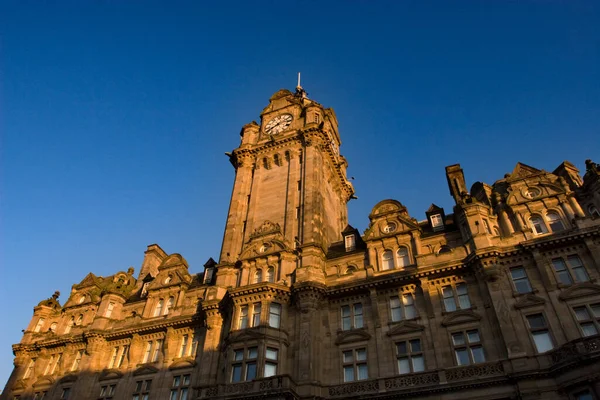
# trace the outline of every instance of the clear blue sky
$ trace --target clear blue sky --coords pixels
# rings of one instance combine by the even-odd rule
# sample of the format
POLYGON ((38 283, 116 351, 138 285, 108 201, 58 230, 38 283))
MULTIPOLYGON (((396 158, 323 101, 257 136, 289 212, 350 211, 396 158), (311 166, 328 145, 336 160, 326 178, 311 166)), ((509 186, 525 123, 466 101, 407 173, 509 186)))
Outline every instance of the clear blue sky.
POLYGON ((371 208, 381 199, 394 198, 406 205, 411 215, 421 220, 432 201, 450 211, 452 206, 443 167, 459 162, 464 168, 468 186, 477 181, 493 182, 512 170, 517 160, 550 171, 567 158, 583 170, 586 157, 600 161, 600 2, 596 1, 416 1, 270 2, 94 1, 48 2, 4 1, 0 4, 1 264, 0 302, 5 306, 0 334, 0 386, 8 379, 12 366, 11 344, 18 342, 32 315, 33 306, 59 289, 64 303, 72 286, 90 272, 106 276, 134 265, 138 272, 146 245, 156 243, 187 258, 192 272, 199 272, 208 257, 218 258, 234 173, 224 153, 238 146, 240 126, 257 118, 271 95, 280 88, 294 89, 297 71, 302 71, 303 84, 310 97, 336 110, 342 134, 342 152, 348 159, 358 198, 350 203, 350 223, 364 231, 371 208))

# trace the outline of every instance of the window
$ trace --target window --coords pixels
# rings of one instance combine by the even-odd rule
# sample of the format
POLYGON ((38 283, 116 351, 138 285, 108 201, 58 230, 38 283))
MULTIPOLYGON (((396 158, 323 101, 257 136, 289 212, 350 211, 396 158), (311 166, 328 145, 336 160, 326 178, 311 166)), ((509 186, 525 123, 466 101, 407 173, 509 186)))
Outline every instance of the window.
POLYGON ((487 234, 492 234, 492 232, 489 224, 487 220, 485 219, 481 220, 483 221, 484 228, 487 234))
POLYGON ((164 299, 159 299, 156 305, 154 313, 154 317, 156 317, 162 315, 162 313, 164 306, 164 299))
POLYGON ((267 272, 267 281, 271 283, 273 283, 275 280, 275 272, 273 267, 268 267, 267 272))
POLYGON ((576 318, 580 326, 582 333, 584 337, 595 335, 600 332, 600 303, 596 303, 596 304, 580 306, 573 308, 576 318))
POLYGON ((71 371, 77 371, 79 368, 80 363, 84 352, 84 350, 78 350, 76 354, 75 358, 71 367, 71 371))
POLYGON ((239 317, 238 328, 240 329, 244 329, 248 327, 248 307, 249 306, 245 305, 240 307, 240 312, 239 317))
POLYGON ((256 327, 260 325, 261 310, 261 303, 256 303, 253 305, 252 320, 252 327, 256 327))
POLYGON ((237 382, 253 380, 257 377, 257 361, 258 351, 257 347, 249 347, 251 348, 234 350, 231 377, 231 382, 237 382))
POLYGON ((27 378, 31 377, 34 371, 35 364, 36 360, 36 358, 32 358, 29 362, 27 368, 23 377, 23 379, 27 379, 27 378))
POLYGON ((152 380, 146 380, 142 381, 137 381, 136 384, 133 395, 132 400, 148 400, 149 398, 149 393, 151 386, 152 380))
POLYGON ((49 330, 50 331, 54 333, 56 332, 57 322, 53 322, 50 327, 49 330))
POLYGON ((395 322, 407 319, 411 319, 416 318, 416 313, 414 303, 413 294, 403 294, 401 297, 397 296, 390 297, 391 321, 395 322))
POLYGON ((566 264, 563 258, 556 258, 551 261, 558 278, 559 282, 568 285, 572 284, 574 282, 585 282, 589 280, 589 278, 580 258, 576 255, 568 255, 566 264))
POLYGON ((366 348, 359 348, 361 349, 342 351, 343 373, 343 378, 344 382, 352 382, 352 381, 368 379, 367 356, 366 348))
POLYGON ((262 280, 262 271, 261 269, 257 269, 254 276, 254 282, 252 283, 260 283, 262 280))
POLYGON ((457 283, 454 288, 451 285, 442 287, 442 294, 444 303, 444 307, 447 312, 455 311, 458 309, 467 309, 471 308, 470 300, 468 294, 467 289, 467 285, 464 283, 457 283))
POLYGON ((382 255, 382 270, 386 270, 393 269, 394 265, 393 254, 391 250, 385 250, 382 255))
POLYGON ((108 305, 105 315, 106 318, 110 318, 112 314, 115 304, 116 303, 110 302, 108 305))
POLYGON ((408 251, 408 249, 404 247, 400 247, 397 252, 398 267, 401 268, 408 266, 410 263, 408 251))
POLYGON ((264 377, 268 377, 277 375, 278 355, 278 349, 274 348, 266 347, 265 360, 264 377))
POLYGON ((99 398, 100 396, 100 400, 108 400, 112 399, 115 393, 116 385, 117 384, 112 384, 108 385, 105 385, 101 387, 99 398))
POLYGON ((75 320, 73 316, 72 315, 68 322, 64 332, 66 334, 70 332, 72 328, 72 327, 75 323, 75 320))
POLYGON ((274 157, 274 163, 276 166, 280 166, 281 165, 280 158, 278 154, 276 154, 272 157, 274 157))
POLYGON ((83 314, 80 314, 78 317, 76 322, 75 325, 80 326, 82 325, 83 321, 83 314))
POLYGON ((179 357, 182 357, 187 356, 188 350, 189 335, 188 334, 184 334, 186 335, 183 335, 179 353, 179 357))
POLYGON ((33 400, 42 400, 46 399, 47 391, 42 391, 44 392, 35 392, 34 395, 33 400))
POLYGON ((314 121, 315 123, 319 123, 319 121, 320 117, 318 113, 315 113, 314 116, 314 121))
POLYGON ((129 346, 130 345, 126 345, 122 346, 114 346, 113 350, 108 368, 120 368, 123 364, 124 361, 128 354, 129 346))
POLYGON ((578 392, 574 394, 574 399, 577 400, 594 400, 594 398, 590 390, 588 389, 586 389, 586 390, 578 392))
POLYGON ((39 318, 35 326, 34 331, 35 332, 40 332, 44 324, 45 319, 43 318, 39 318))
POLYGON ((552 340, 543 314, 542 313, 530 315, 526 317, 529 328, 538 353, 543 353, 553 349, 554 348, 552 340))
POLYGON ((479 333, 477 329, 471 330, 457 332, 452 334, 452 343, 453 343, 456 360, 458 366, 485 362, 485 357, 481 343, 479 333))
POLYGON ((277 303, 271 303, 269 309, 269 326, 273 327, 274 328, 280 328, 281 313, 282 309, 281 305, 277 303))
POLYGON ((345 239, 345 250, 347 251, 351 251, 355 250, 356 246, 356 243, 355 236, 352 234, 345 236, 344 241, 345 239))
POLYGON ((154 362, 158 361, 159 357, 162 350, 163 341, 162 339, 158 339, 154 341, 148 341, 146 347, 144 355, 143 363, 154 362))
POLYGON ((169 400, 188 400, 189 387, 190 383, 190 373, 185 375, 179 375, 173 377, 172 388, 170 394, 169 400))
POLYGON ((510 268, 510 272, 513 283, 515 290, 519 293, 528 293, 532 291, 532 289, 525 271, 524 267, 513 267, 515 268, 510 268))
POLYGON ((598 217, 600 217, 600 213, 597 208, 594 204, 590 204, 588 207, 588 211, 590 215, 591 216, 595 218, 598 217))
POLYGON ((425 368, 420 339, 413 339, 396 343, 396 347, 398 368, 398 374, 404 374, 418 372, 423 372, 425 368))
POLYGON ((46 366, 44 373, 44 375, 50 375, 55 373, 62 358, 62 353, 57 353, 59 354, 52 354, 46 366))
POLYGON ((534 233, 537 234, 544 234, 548 232, 548 231, 541 217, 536 215, 534 215, 530 217, 530 222, 534 233))
POLYGON ((345 305, 341 307, 342 326, 342 330, 348 330, 362 328, 363 326, 363 309, 361 303, 356 303, 351 306, 349 305, 345 305))
POLYGON ((172 296, 168 299, 166 307, 164 311, 165 316, 167 314, 168 314, 171 309, 174 306, 175 298, 172 296))
POLYGON ((557 212, 551 211, 546 214, 546 218, 549 224, 550 230, 553 232, 559 232, 564 230, 565 228, 560 216, 557 212))
POLYGON ((60 398, 61 400, 68 399, 70 395, 70 392, 71 388, 63 388, 61 394, 60 398))
POLYGON ((443 222, 441 214, 430 215, 430 219, 433 230, 436 231, 443 229, 443 222))
POLYGON ((198 345, 198 338, 195 334, 191 340, 191 345, 190 342, 190 334, 183 334, 179 352, 179 357, 191 357, 195 358, 198 345))

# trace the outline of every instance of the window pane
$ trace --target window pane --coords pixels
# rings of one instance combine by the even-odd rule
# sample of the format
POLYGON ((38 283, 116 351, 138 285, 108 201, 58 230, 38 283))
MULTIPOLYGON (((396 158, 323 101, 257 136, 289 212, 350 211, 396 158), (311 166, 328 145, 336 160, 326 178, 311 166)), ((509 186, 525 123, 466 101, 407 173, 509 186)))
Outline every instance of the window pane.
POLYGON ((398 359, 398 368, 399 374, 404 374, 412 372, 410 370, 410 368, 409 360, 407 357, 403 357, 398 359))
POLYGON ((592 305, 591 306, 592 312, 596 318, 599 318, 600 316, 600 304, 594 304, 592 305))
POLYGON ((355 380, 354 377, 354 367, 352 366, 345 366, 344 369, 344 382, 350 382, 355 380))
POLYGON ((593 323, 585 323, 581 325, 583 333, 583 336, 590 336, 595 335, 599 332, 593 323))
POLYGON ((342 317, 350 317, 350 306, 344 305, 346 306, 342 306, 341 309, 342 317))
POLYGON ((265 365, 264 377, 266 377, 275 376, 277 373, 277 364, 267 362, 265 365))
POLYGON ((248 359, 253 359, 257 358, 257 347, 250 347, 252 348, 248 348, 248 359))
POLYGON ((589 278, 583 266, 579 266, 581 267, 577 267, 573 268, 573 272, 575 277, 576 282, 585 282, 589 281, 589 278))
POLYGON ((357 366, 358 370, 358 379, 361 380, 368 379, 368 373, 367 364, 360 364, 357 366))
POLYGON ((455 298, 447 298, 445 299, 444 300, 444 304, 445 310, 449 312, 456 311, 456 305, 454 299, 455 298))
POLYGON ((588 311, 586 307, 575 307, 574 310, 578 321, 583 321, 591 319, 588 311))
POLYGON ((343 361, 344 363, 348 363, 353 362, 353 351, 344 351, 343 354, 343 361))
POLYGON ((174 389, 176 390, 171 390, 170 396, 169 400, 177 400, 178 390, 174 389))
POLYGON ((232 377, 231 381, 234 382, 240 382, 241 380, 241 376, 242 368, 241 364, 237 364, 232 366, 232 377))
POLYGON ((256 363, 252 362, 253 363, 247 363, 246 366, 246 380, 251 380, 256 378, 256 363))
POLYGON ((401 308, 397 307, 399 308, 392 308, 391 311, 391 318, 392 322, 397 322, 402 320, 402 312, 401 308))
POLYGON ((188 388, 183 388, 182 387, 181 392, 180 400, 187 400, 188 398, 188 388))
POLYGON ((409 305, 405 306, 405 315, 406 319, 411 319, 416 318, 416 311, 414 305, 410 304, 412 305, 409 305))
POLYGON ((356 352, 356 360, 359 361, 366 361, 367 357, 366 356, 366 349, 357 349, 356 352))
POLYGON ((585 391, 577 393, 575 396, 576 400, 593 400, 593 397, 590 391, 589 390, 585 390, 585 391))
POLYGON ((553 349, 553 345, 548 331, 538 331, 532 333, 535 344, 538 352, 542 353, 553 349))
POLYGON ((546 326, 545 320, 542 314, 535 314, 526 317, 530 328, 534 329, 545 328, 546 326))
POLYGON ((397 343, 397 353, 398 355, 402 355, 407 354, 407 343, 405 342, 399 342, 401 343, 397 343))
POLYGON ((182 385, 189 385, 190 383, 190 375, 185 375, 184 374, 183 379, 182 385))
POLYGON ((480 337, 478 331, 479 330, 469 330, 471 331, 467 331, 468 342, 471 343, 476 343, 480 341, 480 337))
POLYGON ((476 363, 480 363, 485 362, 485 358, 483 350, 484 349, 480 346, 472 346, 471 349, 471 353, 473 358, 473 362, 476 363))
POLYGON ((355 315, 354 322, 354 328, 362 328, 363 326, 363 318, 362 314, 358 315, 355 315))
POLYGON ((180 376, 175 376, 173 380, 173 382, 172 386, 177 387, 180 385, 180 376))
POLYGON ((243 360, 243 350, 235 350, 234 355, 234 361, 239 361, 243 360))
POLYGON ((469 365, 470 363, 469 357, 466 349, 458 349, 454 351, 456 356, 458 366, 459 365, 469 365))
POLYGON ((421 372, 425 370, 424 364, 424 360, 422 356, 413 356, 412 359, 413 372, 421 372))
POLYGON ((415 339, 410 341, 411 352, 414 353, 422 352, 421 351, 421 346, 420 339, 415 339))
POLYGON ((465 344, 464 334, 461 331, 460 333, 456 333, 452 334, 452 337, 454 345, 461 345, 465 344))
POLYGON ((272 348, 267 348, 266 353, 266 358, 272 360, 277 360, 278 358, 278 349, 272 348))
POLYGON ((526 279, 520 279, 522 280, 514 281, 516 291, 519 293, 527 293, 532 291, 531 287, 528 280, 526 279))

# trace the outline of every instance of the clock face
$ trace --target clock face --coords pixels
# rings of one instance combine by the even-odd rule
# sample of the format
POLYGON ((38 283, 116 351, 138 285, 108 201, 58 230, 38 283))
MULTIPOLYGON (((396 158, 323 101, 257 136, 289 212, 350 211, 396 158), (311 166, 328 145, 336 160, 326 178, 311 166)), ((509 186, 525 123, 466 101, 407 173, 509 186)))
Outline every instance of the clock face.
POLYGON ((293 118, 291 114, 284 114, 274 118, 268 122, 265 128, 266 133, 270 135, 274 135, 279 133, 285 130, 291 123, 293 118))

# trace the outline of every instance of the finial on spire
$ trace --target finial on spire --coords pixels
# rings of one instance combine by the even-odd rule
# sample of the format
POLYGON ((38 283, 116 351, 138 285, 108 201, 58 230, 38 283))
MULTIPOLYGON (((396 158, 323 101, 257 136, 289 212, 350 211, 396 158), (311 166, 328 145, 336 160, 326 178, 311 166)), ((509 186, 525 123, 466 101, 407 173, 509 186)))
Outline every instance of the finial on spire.
POLYGON ((306 92, 301 86, 301 74, 302 73, 298 72, 298 81, 295 95, 304 98, 308 97, 306 92))

